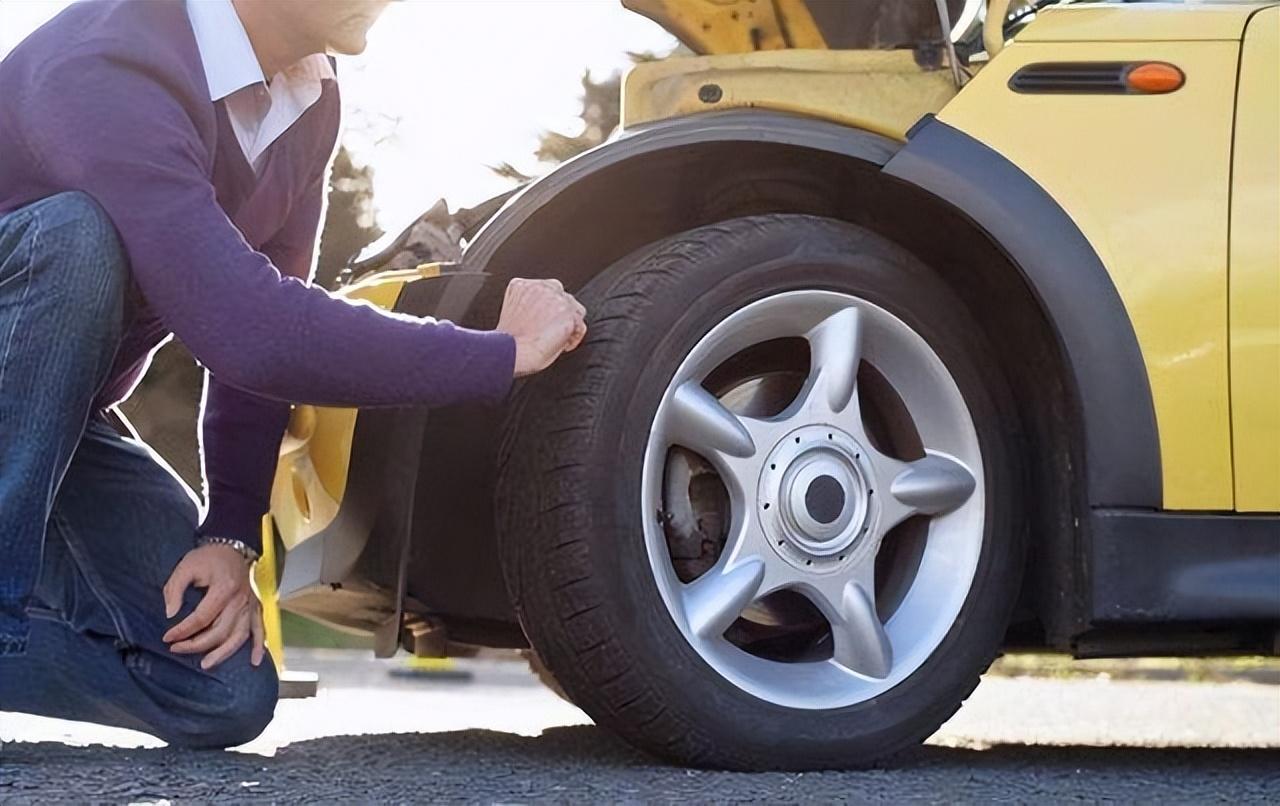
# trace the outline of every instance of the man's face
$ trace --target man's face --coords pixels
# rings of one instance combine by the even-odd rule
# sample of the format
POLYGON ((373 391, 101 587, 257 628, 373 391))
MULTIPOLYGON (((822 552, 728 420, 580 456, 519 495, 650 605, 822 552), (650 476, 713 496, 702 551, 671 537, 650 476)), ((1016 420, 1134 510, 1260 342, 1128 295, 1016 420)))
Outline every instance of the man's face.
POLYGON ((308 41, 329 52, 345 55, 355 55, 363 52, 366 46, 366 37, 369 30, 391 0, 274 0, 282 5, 288 4, 288 19, 298 33, 308 41))

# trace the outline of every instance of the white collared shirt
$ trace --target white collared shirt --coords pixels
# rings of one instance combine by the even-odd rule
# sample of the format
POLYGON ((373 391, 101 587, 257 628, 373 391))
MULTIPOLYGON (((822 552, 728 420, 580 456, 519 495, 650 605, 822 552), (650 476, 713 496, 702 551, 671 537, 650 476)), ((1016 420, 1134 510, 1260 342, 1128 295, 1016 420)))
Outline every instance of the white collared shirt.
POLYGON ((268 147, 295 122, 321 97, 321 80, 336 78, 327 55, 313 53, 277 74, 267 82, 247 34, 231 0, 187 0, 186 6, 199 51, 212 102, 224 99, 230 122, 246 159, 258 171, 268 147))

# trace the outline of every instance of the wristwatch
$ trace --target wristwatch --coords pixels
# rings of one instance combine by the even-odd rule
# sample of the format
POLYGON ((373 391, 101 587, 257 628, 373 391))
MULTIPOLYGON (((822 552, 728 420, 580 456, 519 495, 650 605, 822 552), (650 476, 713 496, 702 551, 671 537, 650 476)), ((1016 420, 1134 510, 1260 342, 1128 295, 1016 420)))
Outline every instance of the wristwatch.
POLYGON ((259 554, 242 541, 236 539, 213 536, 202 536, 197 541, 197 546, 212 545, 224 545, 229 547, 236 551, 245 560, 246 564, 251 564, 255 562, 259 559, 259 554))

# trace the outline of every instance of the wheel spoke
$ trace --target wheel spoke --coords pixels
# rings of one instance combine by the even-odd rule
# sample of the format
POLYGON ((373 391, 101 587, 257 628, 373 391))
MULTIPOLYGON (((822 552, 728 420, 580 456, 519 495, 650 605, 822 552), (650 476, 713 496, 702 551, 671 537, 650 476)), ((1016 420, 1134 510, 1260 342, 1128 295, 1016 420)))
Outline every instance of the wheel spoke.
POLYGON ((704 639, 718 637, 736 620, 746 606, 756 598, 765 577, 766 566, 761 559, 753 557, 722 571, 717 566, 686 587, 683 595, 685 615, 690 629, 704 639))
POLYGON ((665 418, 666 435, 670 443, 682 446, 703 454, 720 453, 743 458, 753 456, 756 450, 754 440, 742 420, 723 405, 697 381, 691 380, 680 385, 675 391, 669 403, 665 418))
POLYGON ((831 603, 837 607, 834 617, 829 617, 833 641, 833 658, 836 663, 865 676, 878 679, 886 678, 892 669, 892 647, 877 613, 869 587, 850 580, 841 590, 838 602, 831 603))
POLYGON ((937 515, 953 510, 968 500, 976 488, 976 482, 973 475, 967 467, 951 457, 931 452, 926 457, 907 464, 895 476, 890 486, 890 491, 894 499, 910 511, 906 515, 917 514, 937 515))
POLYGON ((840 414, 854 401, 857 375, 862 353, 862 319, 857 307, 846 307, 828 317, 807 333, 811 354, 811 383, 810 402, 822 405, 832 414, 840 414))

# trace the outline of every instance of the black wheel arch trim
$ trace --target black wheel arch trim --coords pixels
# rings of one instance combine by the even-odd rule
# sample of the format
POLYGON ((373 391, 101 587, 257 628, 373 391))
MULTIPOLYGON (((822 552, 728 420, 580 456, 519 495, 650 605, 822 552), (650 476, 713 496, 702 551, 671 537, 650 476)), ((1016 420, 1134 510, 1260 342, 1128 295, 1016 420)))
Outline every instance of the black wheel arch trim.
POLYGON ((1022 272, 1058 335, 1078 397, 1084 428, 1087 501, 1092 506, 1118 506, 1160 509, 1163 500, 1161 458, 1155 412, 1146 365, 1130 317, 1101 259, 1069 215, 1037 182, 994 150, 961 131, 929 116, 911 129, 907 142, 883 168, 884 173, 916 186, 951 205, 986 233, 1022 272))
POLYGON ((771 111, 749 110, 708 113, 665 120, 626 131, 619 137, 569 160, 552 172, 532 183, 508 202, 479 232, 464 254, 463 264, 482 271, 503 243, 546 203, 588 176, 619 163, 655 152, 697 144, 719 142, 753 142, 795 146, 844 155, 883 167, 902 144, 883 136, 827 121, 771 111))

